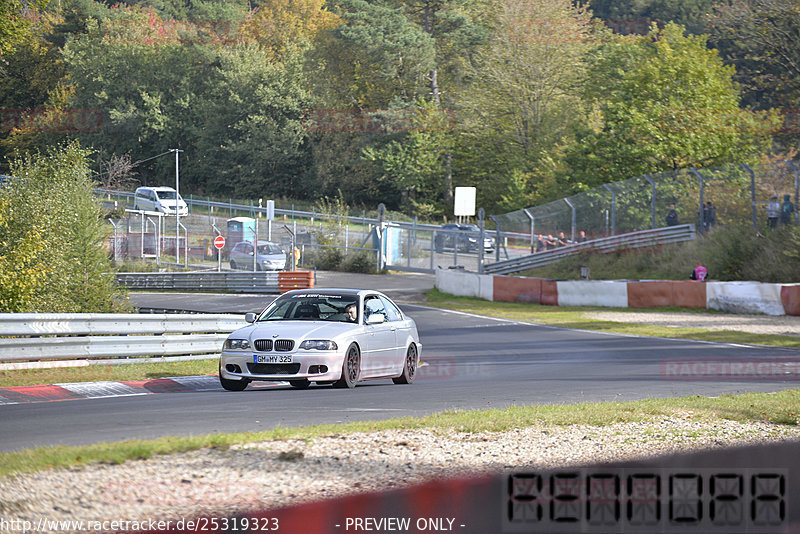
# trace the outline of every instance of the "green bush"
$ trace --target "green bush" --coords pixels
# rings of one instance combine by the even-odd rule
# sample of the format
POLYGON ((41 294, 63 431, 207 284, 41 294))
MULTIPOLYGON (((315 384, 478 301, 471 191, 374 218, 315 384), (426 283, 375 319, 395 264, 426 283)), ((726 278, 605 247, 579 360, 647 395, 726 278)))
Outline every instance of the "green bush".
POLYGON ((46 154, 27 154, 10 163, 11 174, 16 177, 0 189, 0 312, 107 312, 125 310, 124 292, 115 282, 113 269, 104 246, 106 230, 99 203, 93 196, 88 161, 89 151, 80 148, 77 143, 71 143, 46 154))
POLYGON ((341 265, 341 270, 348 272, 370 274, 374 274, 376 271, 376 260, 374 255, 367 252, 359 252, 355 253, 352 253, 345 258, 341 265))

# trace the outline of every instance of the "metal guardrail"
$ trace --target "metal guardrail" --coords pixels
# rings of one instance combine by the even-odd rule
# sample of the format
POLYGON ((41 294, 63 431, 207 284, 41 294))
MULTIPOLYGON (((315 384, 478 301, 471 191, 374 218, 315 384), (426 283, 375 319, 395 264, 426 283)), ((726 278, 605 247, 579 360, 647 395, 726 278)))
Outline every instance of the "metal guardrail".
POLYGON ((279 293, 279 272, 264 271, 252 272, 235 272, 223 271, 221 272, 179 272, 157 273, 116 273, 116 279, 118 283, 130 289, 204 291, 216 291, 250 293, 279 293))
MULTIPOLYGON (((365 217, 353 216, 340 217, 336 215, 300 210, 274 208, 274 214, 284 216, 289 216, 293 218, 314 219, 321 219, 344 222, 348 224, 377 225, 378 219, 365 217)), ((208 208, 216 208, 222 210, 246 211, 252 213, 262 213, 265 217, 268 212, 266 207, 247 204, 237 204, 229 202, 224 202, 183 198, 189 207, 198 206, 208 208)), ((440 225, 415 222, 391 221, 393 225, 405 228, 413 228, 421 230, 440 230, 440 225)), ((102 189, 94 189, 96 194, 102 194, 133 198, 135 193, 102 189)))
POLYGON ((622 234, 570 245, 494 263, 485 265, 484 272, 492 274, 507 274, 545 265, 558 261, 566 257, 583 253, 608 253, 624 249, 639 248, 692 240, 696 238, 696 230, 694 224, 688 224, 622 234))
POLYGON ((220 352, 224 341, 229 333, 246 324, 242 315, 167 314, 0 314, 0 362, 44 361, 110 358, 116 359, 155 356, 162 357, 180 355, 215 354, 220 352))

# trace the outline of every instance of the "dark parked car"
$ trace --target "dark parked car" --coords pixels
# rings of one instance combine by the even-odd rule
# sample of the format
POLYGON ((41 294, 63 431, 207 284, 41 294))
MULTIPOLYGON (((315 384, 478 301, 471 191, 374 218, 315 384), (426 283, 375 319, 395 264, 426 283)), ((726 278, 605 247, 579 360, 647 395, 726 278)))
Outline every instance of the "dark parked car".
MULTIPOLYGON (((436 232, 434 244, 437 252, 442 252, 445 250, 452 250, 456 248, 461 252, 477 252, 479 248, 480 233, 480 229, 477 225, 471 224, 464 224, 450 223, 442 226, 440 231, 436 232)), ((484 233, 484 252, 492 252, 495 246, 495 242, 494 238, 484 233)))

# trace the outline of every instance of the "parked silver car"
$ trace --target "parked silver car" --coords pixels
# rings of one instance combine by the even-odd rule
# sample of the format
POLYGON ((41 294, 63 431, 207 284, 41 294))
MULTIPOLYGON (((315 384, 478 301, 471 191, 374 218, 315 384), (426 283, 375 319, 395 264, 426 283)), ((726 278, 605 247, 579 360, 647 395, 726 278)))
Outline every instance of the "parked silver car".
POLYGON ((259 241, 257 247, 257 255, 254 260, 254 250, 253 243, 248 241, 236 243, 230 253, 230 265, 232 269, 255 270, 265 271, 268 270, 281 270, 285 269, 286 263, 286 254, 277 244, 265 241, 259 241))
POLYGON ((397 384, 409 384, 414 381, 422 348, 415 322, 407 316, 385 295, 376 291, 352 289, 304 289, 286 292, 259 314, 248 313, 246 319, 250 324, 231 333, 224 344, 219 364, 220 383, 225 390, 243 391, 251 381, 288 381, 291 386, 301 389, 307 388, 311 382, 352 389, 360 380, 390 378, 397 384))

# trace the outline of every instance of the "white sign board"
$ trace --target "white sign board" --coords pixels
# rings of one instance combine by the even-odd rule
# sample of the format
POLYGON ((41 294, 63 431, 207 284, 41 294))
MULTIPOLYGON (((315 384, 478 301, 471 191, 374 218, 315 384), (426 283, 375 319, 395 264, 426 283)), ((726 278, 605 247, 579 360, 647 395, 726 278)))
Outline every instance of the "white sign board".
POLYGON ((454 216, 474 216, 476 211, 475 209, 476 203, 476 187, 455 187, 454 210, 454 216))
POLYGON ((274 212, 275 208, 275 204, 274 200, 267 200, 267 212, 266 216, 267 220, 271 221, 275 219, 274 212))

